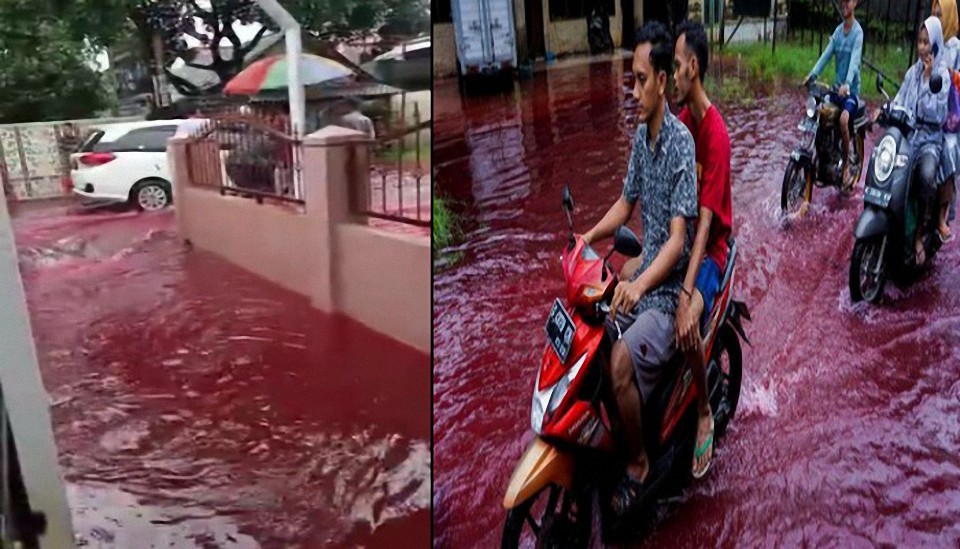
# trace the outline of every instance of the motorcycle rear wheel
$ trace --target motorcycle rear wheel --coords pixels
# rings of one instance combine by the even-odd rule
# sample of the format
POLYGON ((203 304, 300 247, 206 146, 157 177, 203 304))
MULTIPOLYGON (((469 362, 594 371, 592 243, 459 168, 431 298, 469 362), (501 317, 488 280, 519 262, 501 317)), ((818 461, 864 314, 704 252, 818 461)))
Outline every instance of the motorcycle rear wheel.
POLYGON ((508 511, 504 526, 501 544, 501 549, 517 549, 524 536, 524 532, 529 529, 533 535, 536 548, 560 549, 569 547, 586 549, 590 542, 592 524, 591 493, 584 490, 579 496, 557 485, 549 485, 518 506, 508 511), (538 505, 542 500, 546 500, 546 505, 538 505), (541 516, 538 522, 535 515, 541 516))
POLYGON ((812 196, 812 175, 809 169, 792 158, 786 168, 782 184, 781 201, 781 207, 782 213, 787 215, 795 213, 804 201, 809 202, 812 196))
POLYGON ((857 240, 852 253, 849 275, 849 286, 851 301, 855 303, 865 300, 873 304, 878 303, 882 294, 886 276, 882 264, 883 259, 880 254, 882 240, 877 238, 863 240, 857 240))
POLYGON ((728 325, 722 325, 708 366, 707 374, 711 408, 714 414, 715 430, 718 439, 723 436, 730 421, 734 417, 739 401, 742 382, 742 351, 737 333, 728 325))

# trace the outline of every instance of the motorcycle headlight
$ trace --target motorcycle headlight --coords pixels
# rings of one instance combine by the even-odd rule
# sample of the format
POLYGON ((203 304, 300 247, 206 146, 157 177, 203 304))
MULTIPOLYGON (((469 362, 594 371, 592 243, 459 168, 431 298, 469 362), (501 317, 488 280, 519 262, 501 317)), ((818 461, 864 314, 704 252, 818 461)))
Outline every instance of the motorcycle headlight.
POLYGON ((808 118, 813 118, 815 113, 816 107, 816 101, 813 96, 809 96, 807 100, 806 107, 806 113, 808 118))
POLYGON ((575 379, 586 360, 587 355, 583 354, 577 361, 560 379, 556 384, 543 390, 538 390, 539 384, 539 372, 537 378, 532 401, 531 420, 531 427, 537 434, 541 434, 543 421, 546 413, 552 414, 559 406, 567 392, 571 383, 575 379))
POLYGON ((874 159, 874 176, 877 182, 885 182, 890 176, 895 166, 896 159, 896 144, 893 136, 887 135, 881 141, 877 147, 874 159))

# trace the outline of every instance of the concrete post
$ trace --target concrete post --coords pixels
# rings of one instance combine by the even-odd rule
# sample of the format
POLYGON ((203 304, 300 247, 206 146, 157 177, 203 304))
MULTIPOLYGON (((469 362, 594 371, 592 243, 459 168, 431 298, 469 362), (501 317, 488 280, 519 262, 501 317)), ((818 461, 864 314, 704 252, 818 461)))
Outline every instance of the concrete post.
POLYGON ((337 281, 335 272, 337 225, 349 221, 355 210, 352 206, 368 201, 370 154, 369 137, 362 132, 336 126, 328 126, 304 138, 303 169, 306 210, 312 229, 318 240, 318 253, 317 276, 311 282, 314 306, 326 312, 337 311, 337 281))
POLYGON ((186 201, 182 200, 184 186, 189 184, 189 170, 186 155, 187 137, 176 137, 168 140, 167 147, 167 159, 170 173, 172 177, 173 199, 177 229, 177 233, 182 236, 190 234, 186 231, 185 222, 186 213, 183 209, 187 207, 186 201))
POLYGON ((32 510, 46 514, 47 531, 40 541, 41 548, 73 548, 74 540, 71 519, 59 465, 49 412, 50 398, 43 385, 33 339, 25 296, 19 272, 19 264, 6 201, 0 200, 0 358, 0 384, 3 388, 3 397, 17 450, 22 477, 32 510))

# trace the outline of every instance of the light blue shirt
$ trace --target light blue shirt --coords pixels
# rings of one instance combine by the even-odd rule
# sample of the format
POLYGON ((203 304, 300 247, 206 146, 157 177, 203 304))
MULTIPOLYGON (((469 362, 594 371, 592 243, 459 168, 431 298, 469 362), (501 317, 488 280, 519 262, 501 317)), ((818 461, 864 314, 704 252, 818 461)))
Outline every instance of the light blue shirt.
POLYGON ((840 24, 833 33, 827 46, 820 57, 811 74, 815 77, 819 76, 832 55, 835 59, 836 78, 835 86, 847 85, 850 89, 850 93, 855 96, 859 96, 861 76, 860 78, 860 70, 863 42, 863 31, 858 21, 854 20, 852 27, 848 33, 844 33, 844 23, 840 24))

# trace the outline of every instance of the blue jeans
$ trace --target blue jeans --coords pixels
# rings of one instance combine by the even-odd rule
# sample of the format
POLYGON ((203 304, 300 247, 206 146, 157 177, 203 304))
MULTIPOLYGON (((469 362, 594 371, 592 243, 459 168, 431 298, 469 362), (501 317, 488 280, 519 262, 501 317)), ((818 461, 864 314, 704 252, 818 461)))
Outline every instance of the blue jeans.
POLYGON ((701 331, 705 328, 711 315, 716 295, 720 288, 722 273, 718 264, 711 257, 706 257, 701 264, 696 281, 696 288, 702 296, 704 303, 704 310, 701 319, 701 331))
POLYGON ((827 96, 828 101, 832 104, 840 107, 849 113, 851 123, 853 122, 858 106, 858 99, 855 95, 850 94, 845 97, 842 96, 838 93, 830 92, 827 96))

